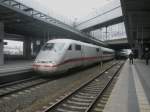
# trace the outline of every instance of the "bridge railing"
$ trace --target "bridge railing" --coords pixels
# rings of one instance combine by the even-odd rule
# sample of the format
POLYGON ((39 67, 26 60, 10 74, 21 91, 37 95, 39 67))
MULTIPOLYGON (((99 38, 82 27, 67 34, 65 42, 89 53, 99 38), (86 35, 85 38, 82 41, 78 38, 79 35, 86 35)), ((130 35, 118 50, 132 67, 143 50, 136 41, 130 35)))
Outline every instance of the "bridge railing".
MULTIPOLYGON (((122 12, 121 7, 120 0, 114 0, 109 3, 103 6, 98 9, 96 9, 96 13, 93 12, 89 15, 92 15, 87 17, 84 19, 85 20, 79 23, 77 23, 76 28, 80 30, 84 30, 88 31, 92 29, 92 26, 94 29, 94 25, 96 28, 96 25, 105 24, 107 23, 107 25, 110 24, 110 21, 118 18, 122 18, 122 12), (94 13, 94 15, 92 14, 94 13)), ((122 21, 122 20, 123 19, 119 20, 122 21)))
POLYGON ((91 40, 97 41, 103 43, 103 42, 97 39, 95 39, 91 36, 90 35, 80 31, 71 26, 64 23, 56 19, 41 12, 36 10, 21 3, 17 1, 13 0, 0 0, 0 5, 2 5, 9 8, 9 7, 13 9, 20 10, 18 11, 23 11, 24 14, 25 12, 25 14, 34 18, 38 18, 38 19, 46 21, 48 23, 53 24, 60 27, 65 28, 65 29, 81 36, 81 37, 88 38, 93 39, 91 40))
POLYGON ((32 8, 25 5, 14 0, 0 0, 0 2, 10 6, 14 8, 17 8, 28 14, 33 17, 37 17, 48 21, 53 21, 54 23, 58 23, 59 25, 59 23, 63 24, 63 23, 54 18, 51 17, 46 15, 46 14, 43 13, 32 8))
POLYGON ((18 9, 22 11, 29 16, 33 17, 34 18, 39 18, 43 20, 49 22, 47 23, 55 24, 57 26, 65 27, 67 29, 72 31, 73 32, 80 33, 81 36, 81 32, 78 30, 77 30, 71 26, 64 23, 56 19, 41 12, 36 10, 21 3, 14 0, 0 0, 0 3, 4 4, 10 7, 18 9))

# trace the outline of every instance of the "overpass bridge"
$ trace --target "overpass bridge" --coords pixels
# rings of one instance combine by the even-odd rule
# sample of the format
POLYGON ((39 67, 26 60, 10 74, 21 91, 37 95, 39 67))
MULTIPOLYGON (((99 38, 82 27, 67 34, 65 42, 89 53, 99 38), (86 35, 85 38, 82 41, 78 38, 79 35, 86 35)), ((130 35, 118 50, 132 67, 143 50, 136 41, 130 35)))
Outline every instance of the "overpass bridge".
POLYGON ((0 0, 0 15, 3 15, 1 16, 0 17, 0 21, 2 21, 4 23, 5 31, 9 33, 13 33, 22 35, 38 37, 43 37, 44 35, 48 35, 50 33, 49 35, 57 37, 60 36, 64 36, 77 38, 79 37, 80 39, 85 38, 85 40, 90 40, 91 42, 91 39, 89 39, 89 36, 84 34, 70 26, 63 23, 64 22, 58 21, 58 20, 36 10, 32 8, 26 6, 14 0, 0 0))
POLYGON ((123 38, 110 40, 103 41, 106 43, 112 48, 116 50, 125 49, 130 49, 130 46, 126 37, 123 38))
POLYGON ((78 24, 77 24, 76 28, 82 31, 92 35, 94 37, 100 39, 98 40, 103 40, 105 42, 111 47, 117 50, 118 49, 126 49, 130 48, 128 43, 127 38, 122 38, 122 36, 125 36, 125 32, 124 26, 125 25, 120 22, 123 22, 124 21, 123 17, 122 12, 120 1, 121 0, 115 0, 100 8, 100 12, 97 11, 97 16, 96 16, 78 24), (116 24, 120 25, 121 30, 124 30, 124 32, 116 31, 114 31, 112 32, 108 30, 111 29, 110 26, 112 27, 116 25, 116 24), (124 33, 121 35, 116 35, 117 33, 117 32, 124 33), (114 37, 110 36, 108 41, 108 35, 114 35, 114 37), (105 31, 101 28, 104 28, 105 26, 105 31), (117 24, 119 23, 121 23, 121 24, 117 24), (119 40, 118 38, 120 36, 119 40), (106 40, 104 39, 105 37, 106 39, 106 40))
POLYGON ((112 25, 118 23, 123 22, 122 9, 121 10, 120 0, 115 0, 111 2, 105 6, 100 8, 100 10, 99 8, 100 12, 97 12, 97 16, 96 16, 85 21, 78 24, 77 24, 76 28, 82 31, 87 32, 103 27, 112 25))
MULTIPOLYGON (((30 57, 31 42, 38 40, 42 43, 47 40, 51 38, 72 38, 78 40, 84 41, 90 43, 101 45, 105 46, 106 44, 103 42, 99 40, 93 38, 86 34, 84 34, 72 27, 63 23, 64 22, 58 21, 58 20, 36 10, 23 4, 18 2, 14 0, 0 0, 0 64, 1 64, 5 63, 3 61, 4 56, 3 55, 3 39, 5 39, 5 33, 12 34, 23 35, 23 36, 18 36, 18 40, 19 39, 22 37, 24 37, 21 39, 24 39, 24 53, 25 57, 30 57)), ((37 45, 35 44, 34 44, 35 46, 37 45)))

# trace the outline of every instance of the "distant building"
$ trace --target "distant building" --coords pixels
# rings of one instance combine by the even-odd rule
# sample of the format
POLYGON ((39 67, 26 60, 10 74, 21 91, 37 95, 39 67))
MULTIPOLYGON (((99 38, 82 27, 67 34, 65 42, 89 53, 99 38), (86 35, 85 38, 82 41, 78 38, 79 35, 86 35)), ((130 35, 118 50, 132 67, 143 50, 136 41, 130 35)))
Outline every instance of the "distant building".
POLYGON ((11 48, 13 47, 4 47, 4 54, 15 55, 23 55, 23 50, 21 48, 17 47, 11 48))
POLYGON ((19 41, 3 40, 5 41, 3 42, 7 42, 7 45, 4 45, 4 54, 15 55, 23 55, 23 42, 19 41))

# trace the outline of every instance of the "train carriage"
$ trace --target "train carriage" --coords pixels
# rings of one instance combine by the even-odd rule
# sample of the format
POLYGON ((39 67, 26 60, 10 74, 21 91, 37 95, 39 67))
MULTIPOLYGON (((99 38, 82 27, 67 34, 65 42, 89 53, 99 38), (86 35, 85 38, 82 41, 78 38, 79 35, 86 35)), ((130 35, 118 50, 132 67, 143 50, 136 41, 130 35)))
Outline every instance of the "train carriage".
POLYGON ((98 46, 91 44, 78 41, 70 39, 55 39, 48 41, 41 49, 35 60, 34 64, 33 65, 33 70, 37 72, 44 73, 54 73, 59 72, 66 71, 73 68, 81 66, 86 66, 106 60, 110 60, 110 59, 114 58, 114 51, 111 49, 106 48, 98 46))

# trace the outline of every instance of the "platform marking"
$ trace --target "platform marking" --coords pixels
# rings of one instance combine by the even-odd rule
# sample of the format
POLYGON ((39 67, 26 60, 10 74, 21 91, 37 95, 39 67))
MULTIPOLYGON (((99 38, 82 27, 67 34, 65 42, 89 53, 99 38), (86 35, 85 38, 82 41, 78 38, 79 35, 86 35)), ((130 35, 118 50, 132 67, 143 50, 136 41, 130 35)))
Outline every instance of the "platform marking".
POLYGON ((144 90, 144 89, 137 74, 138 74, 137 71, 136 71, 134 66, 132 66, 133 73, 134 81, 135 84, 137 97, 139 106, 140 112, 150 112, 150 105, 147 98, 145 93, 144 90))

